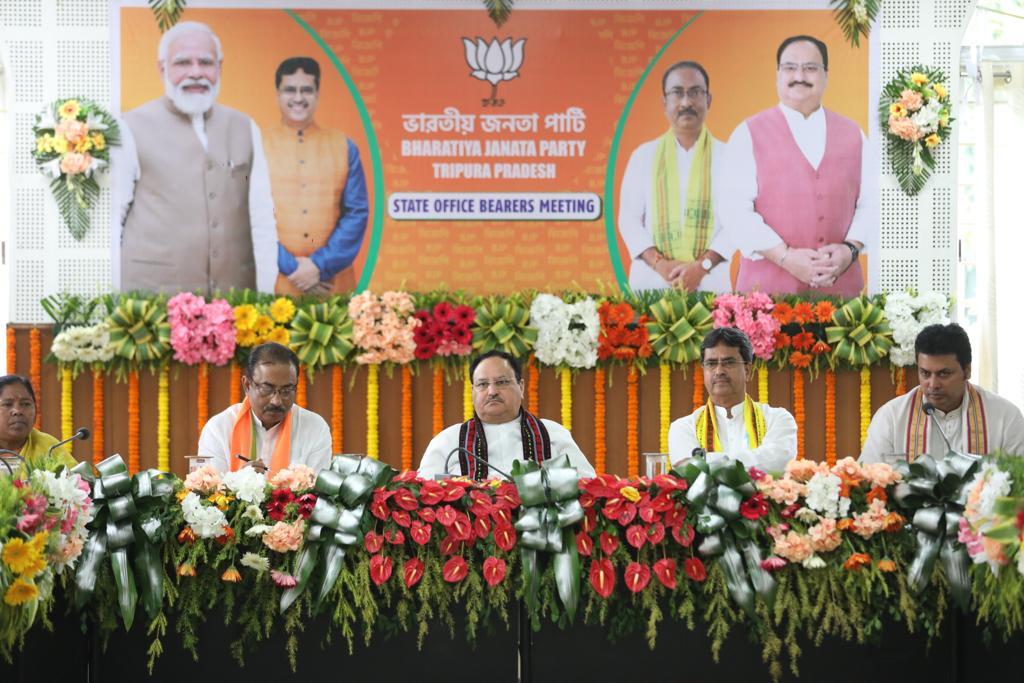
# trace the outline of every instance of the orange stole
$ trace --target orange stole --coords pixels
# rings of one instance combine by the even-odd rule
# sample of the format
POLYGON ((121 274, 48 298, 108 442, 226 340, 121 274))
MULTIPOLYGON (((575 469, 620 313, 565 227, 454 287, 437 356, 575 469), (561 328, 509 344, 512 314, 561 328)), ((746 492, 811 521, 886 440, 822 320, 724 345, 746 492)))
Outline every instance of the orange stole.
MULTIPOLYGON (((322 129, 314 123, 301 133, 279 123, 266 131, 263 141, 271 182, 279 242, 296 257, 307 257, 326 244, 340 216, 340 202, 348 173, 348 139, 342 131, 322 129)), ((332 291, 340 292, 354 289, 356 277, 350 266, 336 274, 332 284, 332 291)), ((276 294, 301 295, 284 275, 279 273, 275 287, 276 294)))
MULTIPOLYGON (((249 459, 253 456, 252 452, 253 416, 250 402, 247 396, 243 401, 238 414, 232 427, 230 438, 229 466, 231 471, 235 471, 241 467, 242 463, 235 455, 240 454, 249 459)), ((280 433, 273 450, 268 475, 272 475, 283 469, 287 468, 290 463, 291 433, 292 423, 292 411, 289 411, 280 426, 280 433)))

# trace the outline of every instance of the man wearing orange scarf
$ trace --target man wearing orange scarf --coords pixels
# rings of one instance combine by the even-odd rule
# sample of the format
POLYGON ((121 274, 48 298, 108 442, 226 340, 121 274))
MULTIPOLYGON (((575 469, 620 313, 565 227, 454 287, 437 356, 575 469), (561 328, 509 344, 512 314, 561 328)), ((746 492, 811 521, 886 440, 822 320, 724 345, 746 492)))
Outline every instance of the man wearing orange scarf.
POLYGON ((332 440, 329 427, 321 416, 294 404, 299 368, 298 359, 290 349, 277 343, 267 343, 253 348, 242 381, 242 388, 245 398, 242 403, 233 405, 209 420, 203 429, 197 451, 199 455, 213 457, 213 465, 219 472, 233 471, 248 464, 267 469, 271 475, 293 464, 305 464, 317 472, 330 464, 332 440))

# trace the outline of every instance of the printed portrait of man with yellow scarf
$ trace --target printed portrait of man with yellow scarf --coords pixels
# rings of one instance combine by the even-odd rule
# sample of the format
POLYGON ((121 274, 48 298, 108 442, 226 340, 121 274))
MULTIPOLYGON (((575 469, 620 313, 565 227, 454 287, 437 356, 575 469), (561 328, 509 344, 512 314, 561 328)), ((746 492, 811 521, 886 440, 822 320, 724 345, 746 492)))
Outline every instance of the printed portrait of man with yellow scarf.
POLYGON ((670 128, 660 137, 642 144, 631 155, 621 184, 618 226, 631 258, 628 284, 635 291, 676 287, 694 291, 730 292, 729 258, 734 250, 725 238, 712 203, 713 182, 724 154, 724 143, 714 139, 705 122, 712 100, 708 74, 702 65, 692 61, 682 61, 669 66, 662 78, 662 105, 670 128))

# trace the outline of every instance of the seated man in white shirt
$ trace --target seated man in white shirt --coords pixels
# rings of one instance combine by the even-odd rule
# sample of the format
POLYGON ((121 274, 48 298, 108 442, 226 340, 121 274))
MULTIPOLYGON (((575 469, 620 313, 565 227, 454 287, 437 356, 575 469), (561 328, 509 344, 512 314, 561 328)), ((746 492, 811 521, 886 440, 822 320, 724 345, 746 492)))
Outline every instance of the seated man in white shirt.
POLYGON ((797 455, 797 427, 793 416, 785 409, 754 402, 746 392, 746 385, 752 373, 753 348, 748 336, 736 328, 725 327, 713 329, 704 339, 701 348, 704 381, 709 393, 709 402, 689 415, 672 422, 669 432, 669 451, 671 463, 676 464, 689 457, 695 448, 704 448, 709 463, 726 455, 749 467, 753 466, 767 472, 781 472, 789 460, 797 455))
POLYGON ((321 416, 294 404, 300 363, 291 349, 276 343, 266 343, 252 349, 241 383, 245 398, 242 403, 233 405, 209 420, 202 430, 197 451, 199 455, 213 457, 213 465, 218 471, 227 472, 249 465, 264 468, 272 474, 293 464, 302 463, 317 471, 328 466, 332 455, 332 441, 329 427, 321 416))
POLYGON ((952 448, 961 452, 982 455, 1001 450, 1014 455, 1024 455, 1024 418, 1018 408, 1008 400, 970 383, 972 355, 969 336, 958 324, 925 326, 914 342, 920 384, 909 392, 889 401, 876 412, 870 423, 860 459, 862 463, 905 461, 912 462, 924 452, 941 458, 952 448), (923 409, 929 404, 933 408, 934 422, 923 409), (934 434, 936 424, 941 428, 942 434, 934 434))
POLYGON ((475 359, 469 368, 473 384, 474 417, 467 422, 450 426, 435 436, 428 445, 418 469, 419 476, 428 479, 445 472, 478 480, 485 480, 501 477, 496 469, 509 474, 514 461, 531 461, 542 463, 566 453, 581 477, 594 477, 594 469, 574 441, 569 431, 556 422, 536 417, 522 408, 524 388, 520 365, 512 355, 501 351, 489 351, 475 359), (449 453, 460 447, 470 451, 476 460, 459 451, 449 459, 449 453))

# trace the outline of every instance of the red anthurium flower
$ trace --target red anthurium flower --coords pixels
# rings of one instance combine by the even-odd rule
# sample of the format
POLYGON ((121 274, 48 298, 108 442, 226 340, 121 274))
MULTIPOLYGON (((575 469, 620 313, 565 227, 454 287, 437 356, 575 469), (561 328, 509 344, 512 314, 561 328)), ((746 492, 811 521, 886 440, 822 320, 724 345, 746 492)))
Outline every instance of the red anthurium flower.
POLYGON ((648 566, 644 564, 636 562, 631 562, 627 567, 624 573, 624 580, 627 588, 632 592, 637 593, 643 590, 649 583, 651 576, 651 572, 648 566))
POLYGON ((587 510, 591 509, 594 505, 596 500, 592 494, 585 490, 580 493, 579 500, 582 507, 587 510))
POLYGON ((583 556, 591 556, 593 551, 593 541, 589 534, 581 531, 576 534, 576 544, 578 553, 583 556))
POLYGON ((699 582, 703 582, 706 578, 706 570, 704 565, 699 558, 690 558, 684 561, 684 571, 691 580, 699 582))
POLYGON ((504 524, 496 524, 493 533, 496 545, 503 551, 508 552, 512 550, 516 543, 516 534, 513 526, 504 524))
POLYGON ((641 549, 647 540, 647 534, 646 530, 643 526, 638 524, 629 527, 626 531, 626 540, 631 546, 637 549, 641 549))
POLYGON ((390 510, 385 500, 375 500, 371 502, 370 509, 372 514, 377 518, 386 522, 390 517, 390 510))
POLYGON ((504 509, 493 507, 490 514, 493 520, 496 524, 512 525, 511 511, 508 509, 504 509))
POLYGON ((435 505, 443 500, 446 492, 444 488, 436 481, 428 480, 421 487, 419 493, 421 503, 425 505, 435 505))
POLYGON ((758 493, 741 503, 740 512, 743 517, 750 520, 756 520, 768 514, 769 507, 767 501, 762 493, 758 493))
POLYGON ((474 537, 475 533, 472 525, 467 514, 463 512, 456 512, 456 516, 449 527, 449 532, 459 540, 464 541, 469 541, 474 537))
POLYGON ((518 491, 514 485, 508 482, 504 482, 498 486, 495 492, 494 505, 510 509, 519 507, 521 502, 518 491))
POLYGON ((436 512, 434 508, 422 508, 417 511, 417 515, 426 523, 431 524, 435 521, 436 517, 436 512))
POLYGON ((370 576, 374 583, 379 586, 386 582, 392 574, 393 568, 393 560, 389 557, 378 554, 372 556, 369 564, 370 576))
POLYGON ((601 597, 606 598, 610 596, 614 587, 615 579, 615 575, 613 566, 610 560, 606 558, 591 561, 590 572, 590 582, 592 587, 601 597))
POLYGON ((582 531, 589 533, 593 532, 596 528, 597 514, 595 509, 591 508, 585 510, 585 514, 582 526, 582 531))
POLYGON ((503 580, 506 574, 507 566, 506 561, 492 556, 485 559, 483 563, 483 576, 488 585, 495 586, 503 580))
POLYGON ((631 503, 627 503, 621 507, 617 520, 620 525, 625 526, 631 523, 637 515, 638 510, 637 505, 631 503))
POLYGON ((392 519, 400 526, 407 528, 410 526, 411 520, 410 513, 404 510, 396 510, 392 512, 392 519))
POLYGON ((460 550, 462 543, 457 539, 455 539, 449 532, 442 540, 440 546, 441 555, 451 555, 460 550))
POLYGON ((414 510, 420 506, 414 494, 408 489, 403 487, 398 489, 395 493, 393 499, 398 506, 405 510, 414 510))
POLYGON ((484 503, 475 501, 469 506, 468 510, 476 517, 489 517, 491 512, 495 508, 488 502, 484 503))
POLYGON ((647 538, 649 543, 654 544, 660 543, 665 537, 665 526, 658 521, 647 528, 647 538))
POLYGON ((399 545, 405 542, 405 538, 404 533, 399 530, 387 530, 384 534, 385 539, 390 543, 394 545, 399 545))
POLYGON ((456 485, 450 486, 446 488, 445 499, 446 502, 453 502, 462 498, 465 494, 465 488, 457 484, 456 485))
POLYGON ((431 536, 431 526, 418 521, 412 522, 409 534, 411 539, 418 545, 423 545, 427 543, 431 536))
POLYGON ((638 509, 640 520, 646 523, 650 524, 660 517, 660 514, 649 504, 641 504, 638 509))
POLYGON ((677 587, 676 574, 677 565, 674 559, 664 558, 654 563, 653 568, 655 575, 662 584, 668 589, 673 590, 677 587))
POLYGON ((415 470, 406 470, 393 478, 392 482, 409 483, 417 481, 421 481, 418 476, 418 472, 415 470))
POLYGON ((665 525, 670 528, 676 528, 682 526, 686 518, 686 508, 681 505, 675 505, 673 508, 666 512, 663 518, 665 525))
POLYGON ((448 504, 437 509, 436 514, 436 521, 445 527, 450 527, 457 518, 457 511, 448 504))
POLYGON ((626 502, 623 498, 615 498, 607 500, 601 511, 606 518, 612 520, 617 520, 626 502))
POLYGON ((364 539, 364 547, 368 553, 375 553, 379 552, 383 545, 384 539, 380 534, 370 531, 365 534, 364 539))
POLYGON ((424 564, 419 558, 410 558, 403 564, 403 573, 405 584, 409 589, 418 583, 424 574, 424 564))
POLYGON ((670 490, 665 490, 660 493, 651 500, 650 506, 655 512, 662 513, 668 512, 675 507, 675 503, 671 497, 672 491, 670 490))
POLYGON ((612 535, 607 532, 602 532, 599 537, 599 541, 601 549, 606 555, 611 555, 618 548, 619 540, 616 535, 612 535))
POLYGON ((447 561, 443 567, 443 578, 446 582, 453 583, 461 582, 468 574, 468 567, 465 559, 461 556, 454 556, 447 561))
POLYGON ((680 527, 673 527, 672 532, 673 537, 682 547, 689 547, 693 541, 695 533, 692 525, 687 524, 680 527))
POLYGON ((478 538, 484 539, 490 534, 491 526, 489 517, 485 516, 475 517, 472 526, 474 532, 478 538))
POLYGON ((685 490, 687 486, 686 480, 669 474, 661 474, 654 477, 652 483, 664 490, 685 490))

